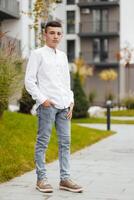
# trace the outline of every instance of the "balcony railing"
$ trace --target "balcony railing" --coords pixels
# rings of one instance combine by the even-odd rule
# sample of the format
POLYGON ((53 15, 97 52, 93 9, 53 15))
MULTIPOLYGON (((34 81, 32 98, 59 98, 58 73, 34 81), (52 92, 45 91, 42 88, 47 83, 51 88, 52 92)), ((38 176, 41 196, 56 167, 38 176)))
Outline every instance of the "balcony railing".
POLYGON ((90 7, 101 6, 118 6, 119 4, 119 0, 79 0, 79 1, 78 5, 82 7, 86 6, 90 7))
POLYGON ((19 10, 19 2, 16 0, 0 0, 0 19, 6 19, 19 18, 19 13, 20 15, 19 10))
POLYGON ((99 51, 95 52, 91 51, 82 51, 81 55, 86 62, 89 63, 95 63, 93 64, 102 63, 108 63, 106 64, 110 63, 108 64, 113 63, 118 63, 117 56, 117 52, 119 51, 118 48, 116 52, 116 50, 114 51, 99 51))
POLYGON ((105 33, 108 34, 115 33, 119 33, 119 22, 117 21, 107 21, 109 22, 102 21, 104 22, 96 21, 98 22, 92 21, 84 21, 81 23, 80 24, 79 34, 92 34, 90 35, 95 34, 105 33))

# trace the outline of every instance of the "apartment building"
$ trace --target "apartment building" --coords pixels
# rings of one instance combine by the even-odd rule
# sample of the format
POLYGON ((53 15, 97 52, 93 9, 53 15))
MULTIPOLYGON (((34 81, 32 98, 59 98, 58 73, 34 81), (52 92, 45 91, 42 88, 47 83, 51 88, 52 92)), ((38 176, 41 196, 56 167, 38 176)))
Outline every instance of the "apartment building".
MULTIPOLYGON (((131 70, 125 69, 117 58, 117 53, 124 47, 126 42, 130 43, 133 47, 134 41, 133 33, 134 29, 132 22, 134 15, 133 9, 134 3, 132 0, 61 0, 57 0, 57 4, 53 5, 53 10, 50 14, 49 19, 57 19, 61 21, 63 25, 64 36, 60 44, 59 48, 66 52, 71 66, 75 58, 82 56, 88 66, 94 68, 94 75, 86 80, 84 87, 87 95, 94 90, 97 94, 97 100, 100 102, 104 102, 106 90, 109 90, 115 97, 116 102, 126 95, 128 88, 125 84, 129 82, 129 90, 133 92, 134 88, 133 80, 134 74, 134 68, 132 63, 131 66, 131 70), (103 69, 107 69, 110 68, 114 69, 118 74, 118 78, 110 83, 100 80, 99 74, 103 69)), ((20 51, 23 57, 28 57, 31 50, 35 48, 35 35, 34 31, 30 26, 33 22, 33 18, 27 15, 22 13, 22 11, 27 12, 31 11, 35 0, 0 0, 0 32, 7 32, 6 37, 0 41, 1 46, 5 44, 10 40, 15 41, 19 53, 20 51)))
MULTIPOLYGON (((67 52, 68 58, 70 63, 74 61, 74 59, 81 56, 89 67, 93 67, 94 75, 86 79, 85 86, 85 91, 87 95, 91 92, 96 92, 99 103, 104 102, 105 98, 105 94, 108 89, 107 83, 103 81, 99 78, 99 73, 104 69, 112 68, 120 75, 120 66, 118 58, 117 60, 117 55, 120 50, 120 4, 119 0, 66 0, 61 3, 55 10, 55 18, 63 19, 64 30, 65 36, 63 42, 62 48, 67 52)), ((120 88, 120 77, 118 74, 118 78, 114 81, 112 81, 109 84, 110 92, 116 97, 114 101, 118 101, 118 96, 120 88)))
POLYGON ((0 0, 0 32, 6 33, 6 36, 1 38, 0 43, 0 45, 1 47, 7 45, 8 45, 9 41, 15 43, 16 49, 16 51, 22 55, 24 57, 28 57, 28 56, 30 53, 31 49, 35 48, 35 39, 34 30, 30 28, 32 27, 30 26, 33 22, 33 18, 23 13, 27 13, 30 12, 33 6, 33 4, 34 0, 0 0))
POLYGON ((109 1, 111 0, 79 0, 78 5, 80 9, 80 26, 78 34, 80 38, 81 54, 87 64, 93 66, 94 70, 94 77, 87 80, 86 91, 91 90, 89 91, 95 90, 99 98, 100 102, 105 100, 105 94, 108 93, 117 97, 117 95, 119 92, 119 62, 117 59, 117 55, 120 50, 120 31, 119 16, 120 18, 119 9, 119 1, 117 0, 109 1), (99 76, 98 76, 100 72, 104 69, 108 69, 110 68, 114 69, 118 74, 118 78, 110 83, 100 80, 99 76))

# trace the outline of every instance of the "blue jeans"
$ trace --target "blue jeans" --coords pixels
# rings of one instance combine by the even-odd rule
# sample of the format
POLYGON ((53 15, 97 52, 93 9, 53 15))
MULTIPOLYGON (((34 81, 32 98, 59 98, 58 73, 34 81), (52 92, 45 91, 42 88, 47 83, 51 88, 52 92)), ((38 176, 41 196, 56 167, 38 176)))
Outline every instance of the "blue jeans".
POLYGON ((36 145, 35 154, 36 170, 37 176, 37 180, 41 180, 45 178, 47 178, 46 170, 45 157, 46 149, 47 149, 50 138, 51 133, 53 124, 55 121, 55 125, 58 137, 59 153, 60 173, 60 179, 64 180, 70 177, 70 167, 69 163, 70 157, 70 121, 67 117, 68 108, 64 109, 58 109, 54 107, 45 107, 42 105, 40 105, 37 110, 38 120, 38 131, 36 145))

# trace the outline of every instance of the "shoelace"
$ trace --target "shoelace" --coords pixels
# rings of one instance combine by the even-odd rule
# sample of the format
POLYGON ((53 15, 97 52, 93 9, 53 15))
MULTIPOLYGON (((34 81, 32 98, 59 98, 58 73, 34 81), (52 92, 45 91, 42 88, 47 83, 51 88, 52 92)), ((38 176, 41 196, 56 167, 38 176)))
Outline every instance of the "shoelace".
POLYGON ((42 184, 46 185, 49 184, 47 179, 43 179, 42 182, 42 184))
POLYGON ((75 182, 70 179, 69 180, 72 184, 73 185, 77 185, 75 182))

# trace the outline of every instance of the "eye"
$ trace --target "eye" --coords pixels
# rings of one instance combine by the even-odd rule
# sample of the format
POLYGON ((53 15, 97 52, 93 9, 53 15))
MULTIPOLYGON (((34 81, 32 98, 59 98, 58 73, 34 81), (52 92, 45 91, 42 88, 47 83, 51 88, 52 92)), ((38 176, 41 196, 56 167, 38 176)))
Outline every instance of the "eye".
POLYGON ((50 32, 50 34, 55 34, 55 32, 50 32))
POLYGON ((58 32, 57 35, 59 35, 59 36, 63 34, 60 32, 58 32))

